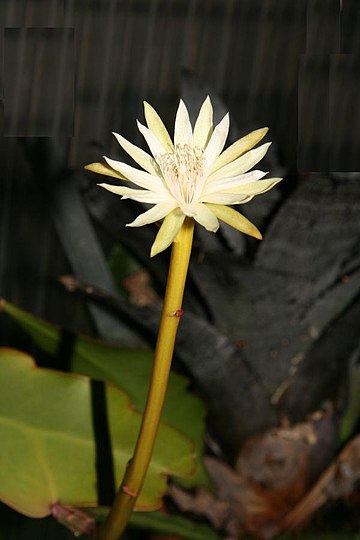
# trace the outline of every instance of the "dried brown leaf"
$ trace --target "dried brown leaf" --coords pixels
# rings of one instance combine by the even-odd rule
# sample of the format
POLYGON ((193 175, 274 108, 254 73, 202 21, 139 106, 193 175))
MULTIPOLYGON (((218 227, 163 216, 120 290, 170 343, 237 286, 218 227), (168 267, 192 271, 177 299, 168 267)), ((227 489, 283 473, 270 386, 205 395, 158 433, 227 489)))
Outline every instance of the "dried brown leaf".
POLYGON ((356 482, 360 479, 360 434, 348 444, 341 453, 335 462, 330 465, 314 486, 295 508, 287 514, 281 525, 281 530, 286 531, 292 531, 300 528, 309 521, 314 512, 331 499, 336 499, 350 496, 354 490, 356 482))
POLYGON ((142 307, 150 305, 159 302, 159 298, 155 291, 150 285, 151 279, 149 273, 145 270, 139 270, 129 276, 123 280, 123 284, 125 288, 129 294, 129 301, 133 304, 142 307))
MULTIPOLYGON (((285 421, 280 428, 275 428, 249 439, 242 448, 235 465, 235 470, 215 457, 205 457, 205 464, 216 491, 216 496, 203 490, 191 494, 176 486, 171 486, 170 493, 181 510, 206 517, 215 528, 223 533, 228 540, 238 540, 245 532, 261 539, 270 539, 276 535, 292 510, 303 498, 310 484, 314 454, 323 454, 323 445, 328 445, 330 429, 326 423, 332 424, 332 410, 324 413, 317 413, 312 416, 310 421, 291 426, 285 421), (322 440, 324 433, 326 441, 322 440)), ((341 484, 344 489, 349 473, 343 463, 343 479, 341 484)), ((325 459, 319 459, 317 465, 323 463, 325 459)), ((357 460, 353 457, 352 464, 357 460)))

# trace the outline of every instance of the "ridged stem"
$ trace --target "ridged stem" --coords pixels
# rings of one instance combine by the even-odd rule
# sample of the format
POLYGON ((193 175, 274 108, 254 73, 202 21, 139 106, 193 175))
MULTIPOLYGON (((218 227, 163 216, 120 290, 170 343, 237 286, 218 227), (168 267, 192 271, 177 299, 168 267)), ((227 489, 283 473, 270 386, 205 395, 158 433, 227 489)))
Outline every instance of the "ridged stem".
POLYGON ((154 362, 151 380, 146 404, 141 426, 133 456, 128 465, 122 482, 109 514, 105 522, 98 532, 98 539, 103 540, 119 540, 128 523, 137 499, 141 491, 151 459, 160 421, 161 414, 166 393, 176 336, 182 312, 181 309, 193 238, 194 222, 192 218, 186 218, 173 244, 163 307, 157 341, 154 358, 154 362))

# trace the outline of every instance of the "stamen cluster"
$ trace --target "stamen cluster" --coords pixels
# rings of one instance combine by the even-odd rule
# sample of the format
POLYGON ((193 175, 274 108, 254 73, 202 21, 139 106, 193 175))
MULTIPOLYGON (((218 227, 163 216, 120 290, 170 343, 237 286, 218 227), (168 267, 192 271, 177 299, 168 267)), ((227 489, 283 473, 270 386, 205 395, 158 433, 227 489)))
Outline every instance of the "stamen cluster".
POLYGON ((203 151, 197 148, 193 148, 187 144, 179 144, 175 146, 175 152, 156 156, 156 160, 160 167, 166 184, 169 190, 180 204, 186 214, 193 216, 194 214, 189 207, 194 201, 194 198, 198 195, 203 183, 204 169, 205 160, 203 155, 203 151))

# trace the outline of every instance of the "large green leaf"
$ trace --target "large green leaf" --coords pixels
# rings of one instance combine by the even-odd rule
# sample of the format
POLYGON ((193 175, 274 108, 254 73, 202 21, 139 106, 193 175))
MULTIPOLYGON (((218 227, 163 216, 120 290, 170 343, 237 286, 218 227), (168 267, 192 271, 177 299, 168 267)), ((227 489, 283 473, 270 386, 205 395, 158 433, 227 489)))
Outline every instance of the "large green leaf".
POLYGON ((134 513, 131 518, 130 524, 135 527, 141 528, 147 530, 151 530, 160 533, 178 535, 185 540, 220 540, 221 538, 210 526, 192 521, 181 516, 171 515, 159 512, 150 512, 146 513, 134 513))
MULTIPOLYGON (((37 368, 32 358, 23 352, 2 348, 0 352, 0 498, 10 506, 27 515, 41 517, 48 515, 51 503, 58 501, 76 506, 90 506, 96 504, 95 446, 92 428, 91 395, 90 381, 87 377, 59 372, 51 369, 37 368)), ((193 474, 195 465, 192 442, 170 426, 164 424, 160 426, 152 462, 137 506, 146 509, 156 508, 166 488, 165 474, 184 476, 193 474)), ((131 456, 142 416, 134 410, 127 395, 109 383, 106 387, 106 401, 113 452, 116 482, 120 484, 127 462, 131 456)))
MULTIPOLYGON (((217 534, 210 526, 204 523, 198 523, 178 515, 169 514, 159 511, 153 512, 139 512, 133 513, 130 519, 130 524, 132 527, 163 534, 174 535, 178 535, 185 540, 221 540, 222 537, 217 534)), ((104 521, 109 511, 108 507, 98 507, 94 509, 87 509, 89 513, 95 517, 98 522, 104 521)))
MULTIPOLYGON (((114 346, 79 335, 75 343, 72 360, 72 371, 97 379, 114 383, 128 394, 137 410, 143 412, 151 374, 153 353, 149 350, 143 349, 131 349, 114 346)), ((185 377, 171 372, 162 419, 192 439, 198 458, 202 455, 205 428, 204 424, 205 408, 201 400, 187 391, 188 381, 185 377)), ((2 301, 4 311, 19 323, 39 347, 51 355, 57 353, 61 332, 59 328, 24 311, 9 303, 2 301)), ((187 484, 201 484, 208 485, 207 475, 200 459, 197 472, 187 484)))

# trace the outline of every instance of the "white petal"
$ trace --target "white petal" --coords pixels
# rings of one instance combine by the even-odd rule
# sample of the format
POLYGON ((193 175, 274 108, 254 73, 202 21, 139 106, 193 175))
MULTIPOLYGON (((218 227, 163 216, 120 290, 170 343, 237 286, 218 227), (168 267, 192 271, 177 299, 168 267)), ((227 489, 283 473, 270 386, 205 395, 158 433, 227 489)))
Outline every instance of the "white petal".
POLYGON ((166 148, 162 145, 152 131, 138 121, 137 120, 137 125, 139 130, 144 137, 146 141, 151 152, 155 158, 160 155, 164 154, 168 152, 166 148))
POLYGON ((195 210, 194 219, 200 224, 205 227, 209 231, 216 232, 219 227, 219 223, 217 218, 211 210, 204 204, 197 204, 195 210))
POLYGON ((174 146, 172 141, 167 130, 160 117, 153 107, 148 103, 144 100, 144 111, 147 124, 149 129, 154 134, 157 139, 168 152, 174 152, 174 146))
POLYGON ((217 193, 206 194, 200 198, 203 203, 212 203, 216 204, 225 205, 240 204, 248 202, 254 197, 243 194, 230 193, 222 192, 217 193))
POLYGON ((135 145, 131 143, 121 135, 114 132, 113 133, 121 147, 133 158, 136 163, 137 163, 144 169, 151 174, 158 175, 158 171, 156 167, 156 163, 154 159, 148 154, 140 148, 135 145))
POLYGON ((176 203, 169 204, 167 203, 159 203, 145 212, 141 214, 132 222, 126 225, 132 227, 138 227, 152 223, 153 223, 163 218, 172 211, 176 207, 176 203))
POLYGON ((205 194, 215 193, 221 191, 231 191, 241 186, 245 186, 248 184, 253 183, 259 180, 264 177, 268 173, 260 170, 255 170, 250 172, 229 178, 219 179, 211 181, 210 179, 207 180, 204 191, 205 194))
POLYGON ((166 216, 158 232, 154 242, 151 249, 151 257, 152 257, 163 251, 171 245, 178 233, 185 219, 185 215, 178 207, 166 216))
POLYGON ((166 188, 162 180, 158 177, 150 174, 144 171, 137 169, 126 164, 121 162, 110 159, 104 156, 104 158, 109 165, 113 168, 118 171, 122 174, 129 180, 135 184, 143 188, 148 189, 164 192, 166 188))
POLYGON ((174 135, 174 141, 175 145, 185 145, 183 144, 191 145, 192 141, 192 129, 187 109, 183 101, 181 99, 176 114, 175 122, 174 135))
POLYGON ((127 193, 123 195, 123 199, 131 199, 136 201, 145 203, 154 204, 165 202, 170 203, 174 202, 174 198, 169 194, 160 194, 148 191, 138 190, 134 190, 133 193, 127 193))
POLYGON ((218 157, 223 149, 225 144, 229 129, 229 115, 228 112, 217 126, 216 126, 204 153, 208 167, 211 167, 218 157))
POLYGON ((213 127, 213 110, 210 98, 208 95, 201 108, 195 124, 193 137, 193 141, 192 143, 193 147, 198 147, 204 149, 209 141, 212 133, 213 127))
POLYGON ((265 143, 257 148, 246 153, 240 157, 225 166, 220 168, 214 173, 209 176, 209 179, 226 178, 236 176, 244 173, 248 171, 256 165, 260 161, 261 161, 267 152, 269 147, 272 143, 265 143))
POLYGON ((166 202, 170 203, 174 201, 174 200, 168 192, 164 193, 159 193, 146 190, 141 190, 128 188, 123 186, 116 186, 108 184, 103 183, 98 185, 102 187, 115 194, 120 195, 125 199, 130 199, 135 200, 141 202, 152 204, 156 204, 162 202, 166 202))
POLYGON ((225 190, 212 193, 206 193, 201 197, 201 201, 218 204, 241 204, 250 200, 255 196, 264 193, 272 188, 283 179, 279 178, 269 178, 271 179, 261 180, 243 185, 239 185, 230 189, 225 190))
POLYGON ((212 172, 226 165, 247 152, 262 140, 268 131, 268 127, 264 128, 258 129, 248 134, 235 142, 226 149, 218 158, 212 167, 212 172))
POLYGON ((97 185, 117 195, 123 196, 127 191, 131 191, 131 192, 135 191, 135 190, 128 188, 124 186, 117 186, 105 183, 104 183, 97 184, 97 185))

